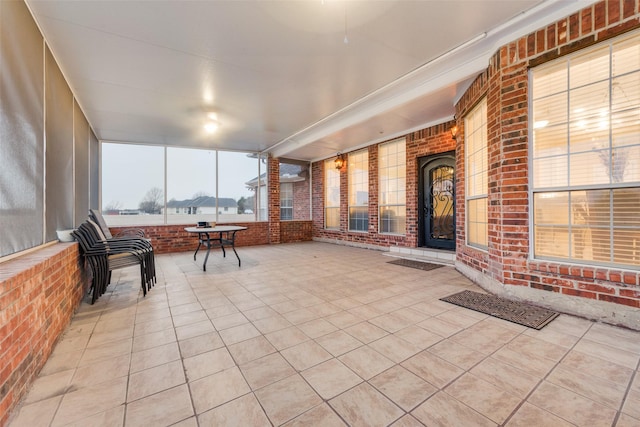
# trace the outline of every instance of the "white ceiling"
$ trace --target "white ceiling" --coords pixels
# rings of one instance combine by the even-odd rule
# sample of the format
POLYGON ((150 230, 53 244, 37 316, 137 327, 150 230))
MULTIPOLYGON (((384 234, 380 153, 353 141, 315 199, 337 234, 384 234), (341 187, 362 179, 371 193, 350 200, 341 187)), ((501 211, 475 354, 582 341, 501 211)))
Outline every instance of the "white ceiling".
POLYGON ((383 140, 453 118, 455 101, 477 74, 487 67, 489 58, 499 46, 592 3, 584 0, 468 0, 415 1, 393 0, 365 1, 323 0, 273 1, 263 0, 217 1, 26 0, 99 140, 266 152, 279 156, 312 161, 332 156, 337 152, 383 140), (208 112, 215 112, 221 127, 213 136, 204 132, 208 112))

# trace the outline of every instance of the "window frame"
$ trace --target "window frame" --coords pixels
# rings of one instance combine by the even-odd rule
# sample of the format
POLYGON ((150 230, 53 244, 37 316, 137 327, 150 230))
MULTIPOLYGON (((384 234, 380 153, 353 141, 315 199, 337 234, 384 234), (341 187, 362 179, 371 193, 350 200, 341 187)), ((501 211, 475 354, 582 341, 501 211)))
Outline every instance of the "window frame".
MULTIPOLYGON (((487 110, 488 106, 487 98, 485 95, 469 112, 464 118, 464 151, 465 173, 465 187, 464 191, 465 211, 465 244, 476 249, 484 251, 488 251, 488 245, 489 241, 488 236, 488 176, 489 169, 488 162, 488 148, 489 144, 488 133, 488 114, 487 110), (471 137, 478 131, 482 131, 484 128, 484 139, 485 143, 483 148, 486 152, 486 168, 480 172, 484 174, 484 193, 469 195, 469 191, 472 180, 470 178, 470 155, 478 153, 479 149, 470 154, 469 146, 471 137), (486 245, 470 241, 470 202, 474 202, 480 200, 485 200, 485 210, 486 220, 485 235, 486 245), (483 121, 479 129, 472 129, 470 123, 473 116, 484 108, 485 114, 482 118, 483 121)), ((476 224, 481 223, 476 220, 476 224)))
POLYGON ((625 110, 612 109, 616 80, 635 74, 640 77, 640 60, 634 69, 618 73, 613 70, 614 47, 628 43, 640 46, 640 32, 636 31, 604 41, 587 48, 563 56, 530 69, 528 73, 529 90, 528 94, 529 122, 528 174, 530 207, 529 214, 529 259, 540 261, 552 261, 575 264, 601 266, 611 268, 630 268, 637 269, 640 265, 616 262, 615 257, 616 231, 632 229, 640 231, 640 227, 615 226, 614 210, 616 205, 615 191, 636 190, 640 189, 640 179, 627 181, 615 179, 616 170, 611 166, 616 154, 616 148, 640 148, 640 143, 618 145, 614 143, 614 134, 630 122, 615 123, 614 117, 622 111, 631 110, 640 111, 640 99, 625 110), (593 146, 590 150, 578 150, 571 145, 572 135, 577 144, 584 143, 579 138, 579 123, 575 107, 572 111, 572 97, 578 91, 606 82, 608 95, 606 116, 607 124, 605 148, 593 146), (534 102, 566 92, 566 103, 562 106, 566 111, 565 121, 558 124, 566 126, 566 153, 543 155, 536 156, 536 129, 547 125, 536 122, 534 102), (607 171, 609 183, 597 182, 597 178, 591 183, 577 183, 579 178, 572 177, 572 156, 607 152, 605 167, 607 171), (606 227, 587 223, 580 224, 578 214, 580 210, 579 196, 583 193, 583 202, 589 203, 589 193, 594 194, 600 192, 608 192, 606 227), (536 200, 555 193, 557 195, 565 194, 567 199, 566 224, 537 222, 537 207, 536 200), (536 229, 566 227, 566 256, 557 255, 536 254, 538 235, 536 229), (555 67, 559 68, 563 64, 562 71, 565 75, 564 90, 559 89, 534 99, 534 86, 535 73, 555 67), (558 159, 562 161, 565 170, 564 185, 536 185, 536 160, 549 160, 558 159), (585 82, 576 85, 572 79, 572 60, 583 59, 599 50, 606 51, 606 55, 595 55, 585 62, 576 61, 580 65, 592 66, 605 58, 608 62, 606 77, 591 78, 591 70, 585 82), (593 236, 594 231, 608 235, 608 262, 596 258, 596 247, 601 245, 593 236), (588 247, 592 252, 592 260, 581 256, 588 247), (592 238, 588 246, 584 241, 584 234, 588 230, 592 238), (574 246, 581 243, 582 247, 574 246))
MULTIPOLYGON (((349 153, 348 158, 348 232, 368 233, 369 223, 370 219, 368 210, 369 206, 369 152, 368 147, 360 150, 349 153), (355 186, 366 187, 366 202, 362 204, 352 203, 352 191, 355 186), (356 228, 352 228, 352 210, 356 210, 359 212, 366 211, 366 219, 358 218, 353 218, 353 221, 364 224, 364 229, 356 228), (365 164, 364 168, 358 170, 364 170, 363 174, 364 178, 361 183, 353 182, 355 168, 358 163, 365 164), (363 157, 363 161, 355 160, 359 157, 363 157)), ((357 201, 357 194, 355 198, 357 201)))
POLYGON ((381 234, 402 236, 406 236, 406 143, 406 137, 401 137, 394 140, 383 143, 378 146, 378 232, 381 234), (387 164, 386 170, 396 172, 396 180, 404 180, 403 188, 392 191, 397 196, 404 192, 404 203, 381 203, 386 184, 391 182, 391 178, 382 178, 383 168, 381 167, 383 155, 382 152, 385 147, 390 147, 393 145, 402 145, 402 150, 396 149, 395 154, 402 153, 402 157, 399 162, 392 165, 387 164), (400 208, 404 213, 400 220, 402 223, 402 232, 383 231, 383 208, 400 208))
POLYGON ((340 210, 341 190, 340 186, 341 176, 340 170, 336 169, 335 162, 335 158, 324 160, 324 229, 329 230, 340 230, 340 210), (337 211, 338 222, 336 226, 328 226, 329 211, 337 211), (338 201, 337 206, 330 202, 329 191, 337 191, 337 197, 338 201), (338 185, 332 186, 328 184, 333 182, 335 177, 338 185), (329 175, 333 175, 330 178, 329 175))
POLYGON ((280 221, 293 221, 293 204, 294 200, 293 189, 293 182, 281 182, 280 185, 280 221), (284 211, 289 212, 289 217, 285 218, 283 214, 284 211), (283 197, 283 195, 287 195, 291 197, 283 197), (283 203, 287 202, 288 204, 283 203))

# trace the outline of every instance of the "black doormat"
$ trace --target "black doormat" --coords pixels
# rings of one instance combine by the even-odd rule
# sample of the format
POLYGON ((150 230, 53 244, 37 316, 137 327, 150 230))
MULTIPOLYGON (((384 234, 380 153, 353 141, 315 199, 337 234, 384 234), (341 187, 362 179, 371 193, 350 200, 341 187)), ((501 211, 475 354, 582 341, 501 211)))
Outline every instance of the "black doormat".
POLYGON ((442 267, 444 265, 424 262, 406 259, 399 258, 394 260, 388 262, 388 263, 396 265, 404 266, 422 270, 427 271, 442 267))
POLYGON ((440 300, 490 315, 505 320, 535 329, 540 330, 558 316, 559 313, 546 309, 533 306, 520 302, 513 301, 497 296, 465 290, 461 292, 442 298, 440 300))

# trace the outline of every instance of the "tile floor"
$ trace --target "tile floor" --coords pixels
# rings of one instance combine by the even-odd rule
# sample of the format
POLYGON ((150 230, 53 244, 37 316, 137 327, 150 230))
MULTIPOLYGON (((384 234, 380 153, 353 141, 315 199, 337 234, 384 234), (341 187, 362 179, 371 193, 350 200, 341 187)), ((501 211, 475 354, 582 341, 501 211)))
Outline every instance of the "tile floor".
POLYGON ((235 258, 212 252, 206 274, 190 253, 157 256, 159 284, 143 299, 135 267, 115 272, 114 283, 95 305, 82 304, 30 391, 12 417, 9 426, 312 426, 599 426, 640 426, 640 333, 561 314, 540 332, 439 301, 439 297, 475 286, 449 266, 426 272, 386 263, 391 259, 380 252, 314 242, 273 246, 238 248, 244 264, 238 268, 235 258))

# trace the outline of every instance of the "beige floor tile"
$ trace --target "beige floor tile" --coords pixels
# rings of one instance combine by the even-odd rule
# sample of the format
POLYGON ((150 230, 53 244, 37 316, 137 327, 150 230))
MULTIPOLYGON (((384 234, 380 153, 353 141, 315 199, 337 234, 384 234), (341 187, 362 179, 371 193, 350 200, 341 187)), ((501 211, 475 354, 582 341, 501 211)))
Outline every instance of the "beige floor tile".
POLYGON ((525 356, 516 346, 509 346, 509 345, 502 348, 492 355, 490 356, 495 359, 509 364, 522 371, 539 378, 542 378, 556 366, 556 361, 542 357, 529 354, 525 356))
POLYGON ((65 425, 99 413, 123 404, 125 401, 127 389, 127 377, 122 377, 110 381, 71 392, 65 394, 60 405, 53 421, 52 426, 56 426, 65 425))
POLYGON ((423 427, 424 425, 411 415, 407 414, 392 424, 390 427, 423 427))
POLYGON ((389 335, 369 344, 369 346, 383 355, 396 363, 399 363, 416 354, 422 350, 421 348, 394 335, 389 335))
POLYGON ((65 353, 81 351, 86 348, 88 343, 91 336, 89 333, 84 335, 77 335, 63 336, 61 340, 56 344, 55 348, 55 352, 60 353, 65 353))
POLYGON ((278 315, 258 320, 253 322, 254 326, 263 334, 266 334, 284 329, 292 326, 291 322, 287 320, 279 314, 278 315))
POLYGON ((66 427, 121 427, 124 425, 125 405, 121 405, 116 407, 83 419, 67 425, 66 427))
POLYGON ((180 385, 180 386, 172 388, 136 401, 127 405, 125 426, 129 427, 166 425, 170 425, 191 417, 194 413, 187 385, 180 385))
POLYGON ((84 353, 83 351, 79 351, 64 353, 59 353, 54 350, 52 354, 46 362, 39 375, 48 375, 76 368, 79 364, 82 358, 84 353))
POLYGON ((131 402, 147 396, 176 386, 185 383, 185 378, 184 369, 181 361, 177 360, 169 363, 135 373, 131 374, 129 380, 129 384, 127 397, 127 401, 131 402))
POLYGON ((443 340, 443 337, 416 325, 412 325, 393 334, 394 335, 419 347, 422 350, 426 349, 443 340))
POLYGON ((271 343, 276 349, 281 350, 294 346, 310 339, 301 330, 294 326, 277 331, 266 334, 265 336, 271 343))
POLYGON ((545 358, 557 362, 563 357, 565 356, 568 351, 565 347, 560 346, 538 339, 524 335, 520 335, 507 344, 505 347, 514 350, 522 355, 525 359, 532 357, 545 358))
POLYGON ((509 393, 522 398, 526 397, 529 393, 539 382, 540 378, 526 373, 508 364, 489 357, 478 364, 469 371, 475 376, 484 380, 509 393))
POLYGON ((636 331, 628 330, 613 326, 601 323, 595 323, 584 336, 584 338, 614 347, 631 353, 640 354, 640 332, 636 331))
POLYGON ((447 311, 451 309, 450 304, 446 304, 446 305, 439 301, 422 301, 417 303, 410 306, 413 310, 419 311, 429 316, 436 316, 447 311))
POLYGON ((302 308, 302 307, 293 301, 288 300, 290 301, 283 301, 283 302, 271 305, 271 308, 281 314, 293 311, 302 308))
POLYGON ((130 325, 119 330, 112 331, 100 333, 94 333, 91 337, 87 345, 87 348, 91 348, 99 346, 113 342, 122 340, 133 337, 134 326, 132 322, 130 325))
POLYGON ((313 408, 292 420, 283 425, 285 427, 304 427, 311 426, 334 427, 345 427, 346 425, 326 403, 324 403, 313 408))
POLYGON ((362 343, 350 335, 343 331, 337 331, 323 336, 315 340, 319 344, 332 354, 334 356, 339 356, 363 345, 362 343))
POLYGON ((228 350, 237 364, 241 365, 275 352, 277 351, 264 336, 261 335, 242 342, 228 346, 228 350))
POLYGON ((364 319, 356 315, 346 311, 342 311, 326 317, 325 319, 335 326, 340 329, 345 329, 349 327, 357 324, 363 322, 364 319))
POLYGON ((227 302, 224 304, 209 308, 205 310, 208 317, 211 319, 220 317, 237 313, 240 311, 231 303, 227 302))
POLYGON ((198 421, 201 426, 236 427, 234 426, 268 427, 272 426, 257 400, 253 394, 247 394, 243 396, 203 413, 198 416, 198 421))
POLYGON ((237 367, 231 368, 203 378, 189 383, 189 387, 195 408, 197 414, 201 414, 213 408, 242 396, 250 392, 250 389, 240 371, 237 367))
POLYGON ((173 315, 173 322, 176 327, 178 327, 200 322, 205 321, 209 319, 204 310, 195 311, 178 315, 173 315))
POLYGON ((443 388, 456 378, 463 374, 464 371, 456 366, 426 351, 424 351, 401 363, 402 366, 436 387, 443 388))
POLYGON ((562 361, 560 366, 578 372, 588 373, 596 377, 612 381, 619 384, 627 383, 631 378, 634 371, 631 369, 581 352, 575 351, 570 351, 562 361))
POLYGON ((624 413, 622 413, 619 417, 616 424, 614 425, 617 427, 636 427, 640 425, 640 418, 634 418, 624 413))
POLYGON ((191 382, 201 378, 218 372, 235 366, 234 361, 226 348, 220 348, 215 350, 197 355, 183 360, 184 369, 186 374, 187 380, 191 382))
POLYGON ((640 391, 635 389, 631 389, 628 394, 626 400, 622 409, 622 412, 630 416, 635 418, 640 419, 640 391))
POLYGON ((363 383, 350 390, 345 392, 328 402, 340 416, 351 426, 357 427, 360 426, 366 427, 379 425, 384 426, 390 424, 404 415, 404 411, 367 383, 363 383))
POLYGON ((282 314, 283 317, 292 324, 296 325, 310 321, 318 318, 319 316, 318 314, 313 312, 307 308, 302 308, 282 314))
POLYGON ((174 329, 173 319, 169 316, 160 319, 142 322, 135 324, 134 333, 134 337, 137 336, 161 331, 165 329, 174 329))
POLYGON ((9 425, 12 427, 25 427, 48 426, 51 422, 62 399, 62 394, 48 399, 40 400, 30 404, 23 404, 18 410, 17 414, 15 414, 9 425))
POLYGON ((381 310, 372 307, 368 305, 360 305, 362 306, 355 307, 346 311, 357 316, 365 320, 368 320, 385 314, 385 312, 381 310))
POLYGON ((198 322, 174 328, 177 339, 181 341, 190 338, 195 337, 209 333, 213 332, 215 330, 210 320, 206 320, 204 321, 198 322))
POLYGON ((532 404, 576 425, 593 427, 602 426, 611 426, 615 416, 616 411, 586 398, 568 390, 545 381, 534 391, 527 401, 532 404))
POLYGON ((367 380, 388 369, 394 365, 394 362, 373 349, 369 346, 365 345, 343 355, 338 358, 338 359, 363 379, 367 380))
POLYGON ((362 379, 337 359, 331 359, 300 373, 306 380, 316 391, 323 399, 329 399, 355 386, 363 381, 362 379))
POLYGON ((399 316, 391 313, 380 316, 368 320, 370 323, 381 328, 390 333, 394 333, 409 326, 413 324, 412 322, 404 318, 399 316))
POLYGON ((308 309, 316 314, 321 317, 326 317, 342 311, 343 310, 339 307, 328 302, 324 302, 319 304, 313 305, 308 307, 308 309))
POLYGON ((580 337, 575 336, 550 327, 552 325, 548 325, 540 330, 531 329, 527 329, 523 334, 528 336, 554 344, 563 347, 572 348, 580 338, 580 337))
POLYGON ((548 412, 528 403, 524 403, 505 425, 508 427, 529 427, 533 426, 540 427, 570 427, 574 425, 548 412))
POLYGON ((193 416, 174 424, 173 423, 171 427, 198 427, 198 422, 196 417, 194 416, 193 416))
POLYGON ((224 346, 224 343, 217 332, 211 332, 206 334, 180 341, 179 344, 180 351, 183 358, 191 357, 201 353, 211 351, 224 346))
POLYGON ((442 319, 438 317, 431 317, 417 324, 419 326, 427 330, 443 337, 449 337, 463 330, 463 327, 453 324, 442 319))
POLYGON ((146 312, 137 314, 135 318, 135 324, 142 323, 147 323, 152 322, 161 321, 167 318, 171 319, 171 312, 168 307, 166 308, 161 308, 146 312))
POLYGON ((211 319, 214 326, 218 331, 241 325, 249 323, 249 319, 246 318, 242 313, 238 312, 239 313, 235 313, 211 319))
POLYGON ((80 367, 90 365, 94 365, 98 362, 131 353, 133 339, 127 339, 123 340, 105 344, 91 348, 86 348, 78 365, 80 367))
POLYGON ((469 407, 460 402, 453 397, 443 392, 440 392, 435 394, 411 413, 414 417, 427 426, 447 427, 454 426, 463 426, 488 427, 497 426, 497 424, 469 407))
POLYGON ((130 363, 131 355, 125 353, 125 355, 101 361, 98 365, 89 365, 80 367, 76 370, 70 385, 70 390, 74 390, 95 385, 121 377, 127 377, 130 373, 130 363))
POLYGON ((638 354, 620 349, 609 345, 584 338, 578 342, 574 348, 574 350, 609 361, 627 368, 634 369, 637 367, 640 356, 638 354))
POLYGON ((312 339, 315 339, 322 336, 338 330, 338 328, 324 319, 316 319, 297 325, 297 326, 303 333, 312 339))
POLYGON ((378 375, 368 382, 376 388, 396 404, 406 411, 410 411, 437 391, 435 387, 420 378, 402 367, 397 365, 378 375))
POLYGON ((298 371, 302 371, 332 358, 332 355, 325 350, 325 349, 315 342, 310 340, 281 351, 281 355, 298 371))
POLYGON ((621 404, 627 389, 628 382, 620 383, 613 382, 608 380, 593 376, 590 372, 582 372, 567 368, 559 365, 547 376, 546 381, 567 389, 602 404, 617 410, 621 404))
POLYGON ((179 347, 177 342, 173 342, 168 344, 152 348, 138 352, 132 353, 130 371, 135 372, 150 368, 180 359, 180 354, 179 347))
POLYGON ((363 304, 359 302, 352 298, 344 297, 346 298, 339 298, 341 299, 331 301, 332 304, 337 306, 343 309, 344 310, 348 310, 359 306, 363 304))
POLYGON ((470 369, 484 359, 486 355, 450 339, 443 339, 442 341, 430 347, 427 351, 465 370, 470 369))
POLYGON ((72 369, 70 370, 62 371, 48 375, 42 375, 37 377, 33 383, 29 392, 24 401, 26 403, 33 403, 42 400, 51 398, 62 395, 70 388, 71 381, 76 371, 72 369))
POLYGON ((450 385, 445 389, 446 393, 490 419, 499 424, 502 424, 520 403, 521 399, 497 387, 490 383, 471 374, 465 374, 450 385))
POLYGON ((226 329, 219 332, 220 335, 225 344, 228 346, 253 338, 260 335, 260 332, 250 323, 237 326, 226 329))
POLYGON ((367 344, 371 342, 379 339, 389 334, 387 331, 366 321, 354 325, 344 329, 344 331, 351 335, 363 343, 367 344))
POLYGON ((295 373, 295 371, 287 361, 278 353, 274 353, 239 366, 246 380, 253 390, 255 390, 278 381, 295 373))
POLYGON ((244 316, 251 321, 255 321, 266 318, 271 317, 278 315, 276 311, 269 307, 260 307, 254 308, 249 310, 243 311, 244 316))
POLYGON ((322 399, 315 392, 304 380, 303 378, 296 374, 256 391, 256 396, 265 410, 269 418, 274 425, 280 425, 292 419, 314 407, 322 403, 322 399))
POLYGON ((171 343, 177 341, 176 337, 176 333, 174 329, 166 329, 163 330, 147 334, 136 336, 133 339, 133 352, 137 352, 145 350, 151 348, 171 343))

